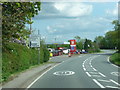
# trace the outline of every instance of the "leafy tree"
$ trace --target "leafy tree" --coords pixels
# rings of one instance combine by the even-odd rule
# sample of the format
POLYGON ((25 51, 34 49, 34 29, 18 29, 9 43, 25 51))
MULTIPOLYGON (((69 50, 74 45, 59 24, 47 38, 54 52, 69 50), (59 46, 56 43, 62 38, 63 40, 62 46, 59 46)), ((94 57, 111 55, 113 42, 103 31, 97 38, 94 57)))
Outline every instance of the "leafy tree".
POLYGON ((102 36, 97 36, 94 41, 99 47, 100 49, 102 45, 101 42, 102 41, 104 37, 102 36))
POLYGON ((20 38, 24 36, 23 33, 27 33, 27 29, 26 31, 24 31, 25 29, 25 25, 26 23, 31 24, 32 24, 31 18, 38 14, 38 11, 40 11, 40 4, 42 3, 38 2, 5 2, 1 3, 2 5, 2 29, 3 41, 9 41, 13 38, 17 38, 16 39, 20 38))
POLYGON ((114 34, 115 35, 114 38, 115 42, 118 49, 118 52, 120 52, 120 22, 118 20, 114 20, 112 23, 114 26, 114 31, 115 29, 114 34))
POLYGON ((88 48, 92 47, 92 41, 88 39, 85 39, 84 48, 87 52, 88 50, 88 48))
POLYGON ((81 42, 80 41, 81 38, 78 36, 73 37, 75 38, 77 42, 81 42))
POLYGON ((78 44, 76 45, 77 49, 78 49, 82 50, 83 48, 83 43, 81 41, 76 43, 78 44))
POLYGON ((115 31, 118 30, 119 30, 119 21, 118 20, 114 20, 112 23, 114 26, 115 31))

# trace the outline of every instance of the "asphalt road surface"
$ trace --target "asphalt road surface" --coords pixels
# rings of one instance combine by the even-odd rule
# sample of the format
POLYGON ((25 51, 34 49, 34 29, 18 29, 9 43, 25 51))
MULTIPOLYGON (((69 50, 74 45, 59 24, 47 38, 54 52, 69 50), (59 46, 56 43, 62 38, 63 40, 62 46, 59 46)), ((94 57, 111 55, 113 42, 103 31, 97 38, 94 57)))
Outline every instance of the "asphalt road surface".
POLYGON ((116 66, 111 64, 109 61, 109 56, 114 52, 113 51, 109 51, 104 51, 104 53, 90 54, 83 54, 70 57, 66 56, 61 56, 55 57, 49 61, 60 62, 62 63, 60 63, 46 72, 41 75, 33 82, 27 87, 30 88, 119 88, 120 86, 118 79, 120 75, 119 71, 118 73, 119 67, 116 66))

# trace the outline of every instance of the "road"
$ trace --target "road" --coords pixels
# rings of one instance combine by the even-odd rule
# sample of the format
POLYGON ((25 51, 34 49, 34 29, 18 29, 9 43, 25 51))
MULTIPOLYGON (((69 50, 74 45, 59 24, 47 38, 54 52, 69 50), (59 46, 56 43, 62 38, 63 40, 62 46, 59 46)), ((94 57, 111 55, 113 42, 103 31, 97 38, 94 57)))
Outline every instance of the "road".
POLYGON ((83 54, 70 57, 64 56, 56 57, 50 60, 56 62, 62 62, 58 64, 58 65, 51 69, 41 75, 32 83, 27 87, 30 88, 119 88, 120 86, 120 85, 118 82, 119 75, 120 75, 118 71, 119 67, 112 65, 109 61, 109 56, 114 52, 112 51, 104 51, 103 53, 91 54, 83 54))

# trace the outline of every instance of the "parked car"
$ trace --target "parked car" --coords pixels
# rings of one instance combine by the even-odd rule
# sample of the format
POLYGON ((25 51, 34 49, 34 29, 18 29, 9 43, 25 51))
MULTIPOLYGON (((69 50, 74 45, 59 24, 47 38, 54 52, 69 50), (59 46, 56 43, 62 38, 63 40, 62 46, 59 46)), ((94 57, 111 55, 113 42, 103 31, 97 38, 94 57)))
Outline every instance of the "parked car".
POLYGON ((53 54, 53 56, 59 56, 59 52, 60 51, 56 50, 52 52, 53 54))
POLYGON ((83 48, 82 51, 80 53, 84 54, 87 53, 83 48))
POLYGON ((63 49, 63 53, 66 54, 70 53, 69 52, 69 49, 63 49))

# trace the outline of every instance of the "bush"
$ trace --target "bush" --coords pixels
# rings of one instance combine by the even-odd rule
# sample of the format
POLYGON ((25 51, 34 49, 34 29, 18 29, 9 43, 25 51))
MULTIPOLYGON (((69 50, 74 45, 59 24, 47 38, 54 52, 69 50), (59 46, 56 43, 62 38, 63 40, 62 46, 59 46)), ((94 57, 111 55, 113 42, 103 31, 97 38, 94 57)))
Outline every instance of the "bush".
MULTIPOLYGON (((38 50, 34 48, 28 48, 25 46, 15 43, 6 42, 8 43, 3 43, 3 45, 2 52, 3 50, 2 57, 2 78, 3 80, 7 80, 10 75, 23 70, 27 69, 31 66, 39 64, 38 61, 38 50)), ((47 62, 49 59, 49 53, 47 49, 45 48, 40 48, 40 63, 47 62)), ((43 45, 40 46, 43 47, 43 45)))

